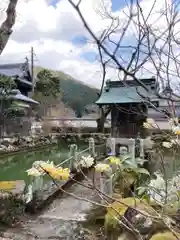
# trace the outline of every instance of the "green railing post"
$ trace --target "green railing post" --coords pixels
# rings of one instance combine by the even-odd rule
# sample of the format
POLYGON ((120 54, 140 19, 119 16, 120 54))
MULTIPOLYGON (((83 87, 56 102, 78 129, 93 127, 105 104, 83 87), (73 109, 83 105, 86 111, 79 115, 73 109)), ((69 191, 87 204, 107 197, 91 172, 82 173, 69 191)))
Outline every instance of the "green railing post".
POLYGON ((77 156, 77 152, 78 148, 76 144, 71 144, 70 147, 69 157, 71 157, 70 162, 70 166, 69 164, 70 171, 72 171, 76 169, 77 163, 77 159, 78 161, 77 156))
POLYGON ((94 138, 90 138, 89 141, 89 151, 92 157, 96 157, 95 147, 95 143, 94 138))
POLYGON ((140 139, 140 158, 144 159, 144 139, 140 139))
POLYGON ((108 199, 108 195, 110 197, 112 197, 113 193, 112 177, 111 176, 112 172, 108 174, 106 173, 101 173, 100 176, 100 190, 102 194, 101 202, 102 204, 106 203, 106 199, 108 199))
POLYGON ((132 156, 131 160, 134 164, 135 162, 135 139, 129 139, 129 151, 131 154, 131 158, 132 156))
POLYGON ((39 175, 41 176, 35 177, 34 176, 33 185, 33 191, 38 191, 43 189, 44 181, 43 176, 39 175))
POLYGON ((26 194, 25 192, 25 197, 26 203, 28 203, 33 200, 34 195, 38 192, 42 190, 44 185, 43 176, 38 176, 36 177, 30 177, 30 183, 27 187, 26 194))
POLYGON ((116 154, 116 139, 114 138, 109 138, 111 151, 111 153, 114 157, 116 154))

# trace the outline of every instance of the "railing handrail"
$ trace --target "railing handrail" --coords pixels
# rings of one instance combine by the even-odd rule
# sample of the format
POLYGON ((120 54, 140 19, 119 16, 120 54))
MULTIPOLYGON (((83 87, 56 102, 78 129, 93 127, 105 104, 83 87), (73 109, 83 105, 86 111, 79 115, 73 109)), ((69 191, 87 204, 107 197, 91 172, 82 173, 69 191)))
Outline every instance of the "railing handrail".
MULTIPOLYGON (((95 147, 100 147, 104 145, 105 147, 106 143, 99 145, 97 145, 95 146, 94 138, 90 138, 89 141, 89 147, 86 148, 81 151, 77 151, 77 146, 78 145, 74 144, 74 150, 72 147, 70 153, 73 155, 67 158, 63 161, 60 162, 62 163, 57 164, 56 167, 59 168, 65 163, 69 162, 70 160, 74 160, 68 164, 71 166, 69 166, 70 170, 73 170, 74 164, 77 160, 78 162, 77 156, 85 152, 89 151, 92 157, 97 157, 95 150, 95 147), (92 154, 91 152, 92 150, 92 154)), ((25 195, 26 201, 26 203, 30 202, 33 198, 33 192, 38 190, 42 189, 44 182, 42 177, 47 174, 46 173, 45 171, 39 178, 32 178, 32 182, 27 186, 27 191, 25 195)))
MULTIPOLYGON (((57 120, 62 121, 97 121, 98 118, 66 118, 52 117, 44 117, 43 120, 55 120, 59 121, 57 120)), ((106 119, 106 121, 111 121, 111 119, 106 119)))
MULTIPOLYGON (((67 158, 60 163, 55 166, 56 168, 60 168, 64 163, 66 163, 74 157, 72 156, 71 156, 67 158)), ((81 151, 77 152, 77 156, 81 154, 90 150, 90 147, 88 147, 86 148, 81 151)), ((95 148, 104 146, 107 144, 100 144, 102 145, 98 145, 94 146, 97 147, 95 148)), ((46 175, 45 171, 42 175, 46 175)))
MULTIPOLYGON (((61 167, 63 164, 67 162, 73 158, 73 156, 71 156, 66 159, 62 161, 62 162, 55 166, 57 168, 61 167)), ((91 149, 89 147, 85 149, 80 152, 77 152, 77 155, 81 155, 80 154, 85 152, 91 149)), ((42 175, 46 175, 45 171, 42 175)))
MULTIPOLYGON (((73 158, 73 156, 70 156, 70 157, 66 159, 57 165, 55 166, 58 168, 63 165, 63 164, 67 162, 73 158)), ((77 152, 77 155, 79 155, 91 149, 89 147, 79 152, 77 152)))

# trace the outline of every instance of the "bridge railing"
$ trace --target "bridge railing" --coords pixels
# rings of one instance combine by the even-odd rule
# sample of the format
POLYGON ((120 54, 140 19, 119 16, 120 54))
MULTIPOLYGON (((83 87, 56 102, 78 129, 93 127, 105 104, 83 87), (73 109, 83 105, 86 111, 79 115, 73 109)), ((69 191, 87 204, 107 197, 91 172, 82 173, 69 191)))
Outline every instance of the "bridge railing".
MULTIPOLYGON (((83 158, 81 157, 90 157, 95 158, 93 159, 99 158, 101 153, 104 154, 104 149, 106 145, 105 143, 97 145, 95 145, 95 142, 93 138, 89 138, 89 146, 83 150, 79 151, 78 147, 75 143, 70 145, 70 150, 67 158, 62 161, 57 165, 56 164, 56 168, 69 168, 71 172, 76 169, 77 171, 80 162, 83 158)), ((31 177, 31 179, 30 183, 27 187, 26 196, 26 203, 30 202, 37 193, 39 194, 41 191, 45 192, 49 189, 51 189, 51 191, 55 190, 57 188, 54 184, 52 180, 45 172, 43 175, 31 177)), ((55 181, 57 182, 59 186, 61 186, 67 181, 60 180, 55 181)))

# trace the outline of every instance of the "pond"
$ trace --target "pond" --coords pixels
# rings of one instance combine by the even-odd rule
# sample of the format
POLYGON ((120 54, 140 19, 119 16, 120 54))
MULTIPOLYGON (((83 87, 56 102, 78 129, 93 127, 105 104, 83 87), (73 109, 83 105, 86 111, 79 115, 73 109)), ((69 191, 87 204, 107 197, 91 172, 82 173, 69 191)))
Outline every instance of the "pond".
MULTIPOLYGON (((51 147, 39 150, 27 152, 23 152, 16 154, 12 156, 7 156, 3 158, 0 158, 0 181, 26 180, 25 181, 25 182, 29 182, 29 178, 27 175, 26 170, 30 168, 31 168, 33 162, 36 161, 42 160, 44 161, 48 161, 46 160, 52 161, 56 164, 58 164, 64 160, 68 157, 69 149, 69 145, 62 143, 54 147, 51 147)), ((87 147, 86 145, 81 143, 80 145, 78 144, 79 151, 87 147)))
MULTIPOLYGON (((58 164, 64 160, 68 157, 69 149, 69 145, 68 145, 63 142, 62 142, 57 145, 56 146, 34 151, 24 152, 18 153, 10 156, 2 157, 0 159, 0 181, 5 181, 24 180, 28 183, 29 182, 29 178, 27 175, 26 170, 30 168, 31 168, 33 162, 36 161, 42 160, 44 161, 48 161, 46 160, 52 161, 56 164, 58 164)), ((174 153, 170 151, 166 151, 163 155, 165 158, 163 162, 165 162, 165 166, 163 167, 161 163, 161 161, 157 156, 157 159, 154 159, 153 164, 156 165, 155 168, 157 170, 161 170, 163 173, 163 168, 165 168, 167 178, 171 178, 174 172, 177 172, 180 168, 180 153, 178 153, 174 154, 174 153)), ((82 142, 77 143, 79 151, 84 150, 87 146, 87 144, 86 144, 82 142)))

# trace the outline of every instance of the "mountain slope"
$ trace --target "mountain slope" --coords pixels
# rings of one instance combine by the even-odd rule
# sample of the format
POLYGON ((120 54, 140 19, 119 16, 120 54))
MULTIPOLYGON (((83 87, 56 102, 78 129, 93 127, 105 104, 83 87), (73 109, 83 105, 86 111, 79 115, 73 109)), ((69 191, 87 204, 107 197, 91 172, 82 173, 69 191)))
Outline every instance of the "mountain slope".
MULTIPOLYGON (((62 102, 66 104, 68 106, 73 109, 78 117, 81 117, 84 111, 86 106, 92 104, 96 101, 98 97, 97 92, 98 94, 99 90, 92 87, 86 85, 80 81, 79 81, 68 75, 60 71, 55 71, 47 69, 55 76, 58 77, 60 81, 60 85, 62 92, 62 102)), ((36 67, 35 70, 35 76, 40 71, 44 69, 40 67, 36 67)))

